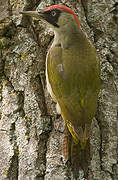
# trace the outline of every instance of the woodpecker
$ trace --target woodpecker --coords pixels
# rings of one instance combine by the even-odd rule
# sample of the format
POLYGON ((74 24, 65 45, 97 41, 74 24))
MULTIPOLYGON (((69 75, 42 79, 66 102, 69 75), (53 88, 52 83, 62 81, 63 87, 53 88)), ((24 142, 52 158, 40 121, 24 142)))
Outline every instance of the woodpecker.
MULTIPOLYGON (((100 88, 100 68, 99 59, 97 55, 95 47, 94 47, 80 27, 80 24, 76 15, 69 7, 62 5, 53 5, 42 10, 38 11, 23 11, 22 14, 28 15, 36 18, 42 21, 52 28, 55 34, 53 42, 47 54, 46 63, 46 76, 47 88, 50 94, 53 99, 57 104, 57 110, 62 116, 68 129, 72 136, 75 144, 78 144, 82 151, 86 151, 88 154, 88 147, 87 143, 89 140, 90 129, 92 120, 95 115, 97 104, 98 95, 100 88)), ((79 150, 79 154, 82 155, 82 154, 79 150)), ((82 161, 82 158, 79 159, 82 161)))

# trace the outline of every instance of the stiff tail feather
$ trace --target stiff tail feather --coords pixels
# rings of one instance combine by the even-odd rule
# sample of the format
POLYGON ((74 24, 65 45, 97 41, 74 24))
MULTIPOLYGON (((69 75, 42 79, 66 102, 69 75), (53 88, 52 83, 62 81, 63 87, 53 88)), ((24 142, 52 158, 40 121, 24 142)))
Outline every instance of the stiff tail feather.
POLYGON ((80 137, 78 143, 76 142, 74 138, 70 138, 70 134, 68 128, 66 128, 64 137, 62 147, 62 151, 63 155, 66 160, 70 160, 72 165, 73 171, 76 178, 78 175, 79 170, 83 170, 84 172, 85 177, 89 176, 88 175, 88 170, 90 163, 90 139, 87 132, 88 131, 85 127, 84 131, 78 131, 82 133, 80 133, 81 139, 80 137))
POLYGON ((80 143, 76 144, 72 138, 71 149, 71 161, 73 170, 75 175, 77 175, 79 170, 83 170, 84 172, 85 177, 89 176, 88 175, 88 171, 90 163, 90 142, 89 138, 86 142, 86 146, 83 148, 82 148, 80 143))

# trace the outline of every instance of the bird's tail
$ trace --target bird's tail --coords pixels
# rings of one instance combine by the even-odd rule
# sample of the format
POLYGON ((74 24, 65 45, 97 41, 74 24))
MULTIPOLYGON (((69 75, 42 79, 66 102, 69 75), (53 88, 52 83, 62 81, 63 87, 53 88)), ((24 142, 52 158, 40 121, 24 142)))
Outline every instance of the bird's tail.
POLYGON ((90 163, 90 139, 87 140, 86 143, 85 147, 83 149, 80 143, 76 144, 72 138, 71 149, 71 161, 75 176, 77 174, 79 170, 83 170, 86 178, 87 175, 88 177, 88 170, 90 163))
POLYGON ((77 178, 79 170, 83 170, 85 175, 85 178, 88 174, 88 169, 90 162, 90 138, 86 136, 86 131, 82 131, 80 141, 79 139, 78 144, 72 136, 70 138, 70 134, 67 127, 65 130, 65 133, 62 146, 62 153, 65 159, 68 160, 70 159, 71 161, 72 166, 73 170, 74 173, 77 178))

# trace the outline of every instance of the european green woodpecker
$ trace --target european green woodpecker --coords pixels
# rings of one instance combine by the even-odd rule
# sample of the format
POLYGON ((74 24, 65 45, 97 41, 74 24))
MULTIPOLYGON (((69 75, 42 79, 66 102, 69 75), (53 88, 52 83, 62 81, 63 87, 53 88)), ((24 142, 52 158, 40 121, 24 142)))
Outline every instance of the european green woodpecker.
POLYGON ((80 24, 74 12, 69 8, 63 5, 54 5, 49 7, 44 10, 38 11, 25 11, 21 13, 31 16, 43 21, 53 29, 55 35, 54 40, 48 52, 46 60, 46 74, 47 88, 50 94, 53 99, 57 104, 57 110, 62 116, 76 144, 80 144, 81 150, 86 149, 86 145, 89 138, 89 133, 92 120, 95 114, 96 110, 98 95, 100 88, 100 71, 99 60, 95 49, 84 33, 80 28, 80 24))

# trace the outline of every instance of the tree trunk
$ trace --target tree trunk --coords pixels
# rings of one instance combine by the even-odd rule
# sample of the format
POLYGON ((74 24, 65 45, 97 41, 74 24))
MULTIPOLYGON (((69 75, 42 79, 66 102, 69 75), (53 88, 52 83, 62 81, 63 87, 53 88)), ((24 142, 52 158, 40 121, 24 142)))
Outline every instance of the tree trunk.
POLYGON ((15 1, 11 0, 0 0, 0 139, 0 180, 76 180, 83 180, 83 171, 78 171, 78 179, 74 174, 71 166, 63 162, 61 149, 65 126, 61 117, 56 114, 55 104, 47 92, 45 80, 45 64, 46 54, 53 38, 53 33, 42 23, 34 19, 20 15, 19 12, 23 10, 35 10, 37 7, 42 8, 54 4, 63 4, 68 6, 74 10, 78 16, 82 28, 87 34, 95 46, 100 57, 101 67, 101 78, 102 84, 98 102, 98 107, 95 119, 93 120, 91 134, 91 162, 89 174, 89 180, 118 180, 118 119, 117 115, 118 105, 118 34, 118 0, 72 0, 68 1, 62 0, 23 0, 25 1, 19 0, 15 1))

